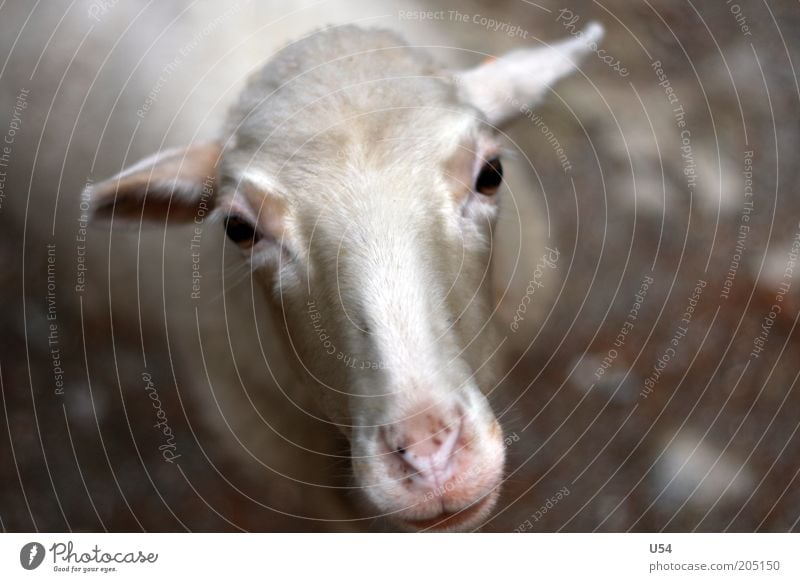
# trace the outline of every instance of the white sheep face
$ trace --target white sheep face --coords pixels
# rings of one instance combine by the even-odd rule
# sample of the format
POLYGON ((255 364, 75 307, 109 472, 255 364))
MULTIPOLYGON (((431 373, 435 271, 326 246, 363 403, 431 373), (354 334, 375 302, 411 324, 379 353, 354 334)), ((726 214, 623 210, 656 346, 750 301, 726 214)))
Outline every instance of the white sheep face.
MULTIPOLYGON (((504 464, 503 434, 488 402, 498 345, 492 333, 493 302, 489 292, 491 250, 502 171, 494 123, 510 118, 520 103, 528 105, 542 96, 553 81, 574 69, 574 57, 586 51, 585 39, 573 39, 556 47, 520 52, 455 77, 441 72, 422 51, 407 46, 391 32, 342 27, 320 32, 284 49, 250 80, 215 142, 162 153, 91 189, 97 215, 191 218, 206 182, 214 181, 213 211, 262 282, 274 308, 292 364, 303 374, 302 388, 313 392, 329 421, 339 427, 350 440, 355 480, 378 511, 408 529, 466 529, 477 526, 489 513, 498 495, 504 464), (518 84, 520 70, 529 74, 518 84)), ((601 34, 594 28, 586 36, 601 34)))

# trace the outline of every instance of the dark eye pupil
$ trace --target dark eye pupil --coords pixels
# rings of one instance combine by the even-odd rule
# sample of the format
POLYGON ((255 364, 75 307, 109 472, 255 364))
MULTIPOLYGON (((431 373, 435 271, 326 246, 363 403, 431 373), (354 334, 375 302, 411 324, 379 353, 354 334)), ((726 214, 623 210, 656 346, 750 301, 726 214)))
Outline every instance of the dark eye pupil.
POLYGON ((232 241, 241 246, 251 246, 257 242, 260 238, 253 227, 239 216, 230 216, 226 218, 225 225, 226 234, 232 241))
POLYGON ((475 187, 476 191, 482 194, 491 196, 496 193, 502 183, 503 177, 503 169, 499 158, 492 158, 485 163, 478 176, 475 187))

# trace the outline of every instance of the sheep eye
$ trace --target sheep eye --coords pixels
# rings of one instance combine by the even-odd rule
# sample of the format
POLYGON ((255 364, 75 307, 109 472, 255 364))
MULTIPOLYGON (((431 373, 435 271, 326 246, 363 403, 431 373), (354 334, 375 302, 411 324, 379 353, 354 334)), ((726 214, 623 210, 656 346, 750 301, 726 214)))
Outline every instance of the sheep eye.
POLYGON ((225 231, 227 236, 238 245, 244 248, 250 247, 257 243, 261 238, 252 225, 240 217, 235 215, 231 215, 226 218, 225 223, 225 231))
POLYGON ((487 196, 492 196, 498 191, 503 179, 503 169, 499 158, 495 157, 487 161, 482 167, 475 184, 475 190, 480 193, 487 196))

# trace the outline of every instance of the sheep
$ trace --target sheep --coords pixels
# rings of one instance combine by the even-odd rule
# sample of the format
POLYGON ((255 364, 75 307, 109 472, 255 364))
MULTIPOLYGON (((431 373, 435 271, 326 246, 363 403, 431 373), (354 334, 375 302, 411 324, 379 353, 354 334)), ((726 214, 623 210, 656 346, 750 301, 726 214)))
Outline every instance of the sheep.
POLYGON ((476 528, 493 510, 502 484, 505 455, 502 430, 485 396, 494 386, 497 340, 492 328, 493 300, 489 287, 493 229, 503 177, 498 128, 543 99, 556 81, 577 69, 578 59, 596 48, 603 27, 594 24, 556 45, 518 50, 465 71, 452 73, 390 31, 349 25, 327 28, 285 48, 250 78, 215 140, 159 152, 111 178, 86 186, 95 219, 191 224, 202 212, 221 224, 269 300, 277 333, 298 376, 295 391, 312 397, 319 414, 338 427, 349 443, 353 479, 376 515, 388 518, 398 529, 456 531, 476 528))

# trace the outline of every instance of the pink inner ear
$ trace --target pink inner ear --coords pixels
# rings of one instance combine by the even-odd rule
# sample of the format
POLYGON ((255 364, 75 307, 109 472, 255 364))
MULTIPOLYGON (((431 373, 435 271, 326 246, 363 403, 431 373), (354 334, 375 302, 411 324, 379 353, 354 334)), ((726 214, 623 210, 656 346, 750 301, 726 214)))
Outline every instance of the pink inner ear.
MULTIPOLYGON (((173 182, 161 185, 147 184, 142 184, 137 181, 130 182, 124 178, 114 190, 110 190, 104 198, 94 209, 94 218, 106 219, 113 217, 118 219, 129 220, 141 218, 146 221, 164 221, 168 215, 170 219, 185 222, 193 220, 197 214, 201 199, 193 194, 182 192, 187 188, 186 184, 173 182)), ((188 186, 189 190, 194 190, 194 184, 188 186)), ((208 205, 212 204, 209 199, 208 205)))
POLYGON ((210 142, 191 146, 187 148, 175 151, 166 156, 163 161, 157 160, 153 167, 153 179, 162 179, 166 181, 176 181, 187 184, 195 184, 201 187, 204 182, 216 179, 216 173, 217 165, 221 156, 221 148, 216 142, 210 142))
POLYGON ((215 201, 216 179, 216 168, 222 149, 215 143, 204 143, 181 149, 170 150, 139 162, 116 176, 90 187, 89 192, 94 204, 94 216, 101 218, 114 218, 133 220, 163 221, 168 217, 180 221, 189 221, 194 219, 201 205, 211 208, 215 201))

